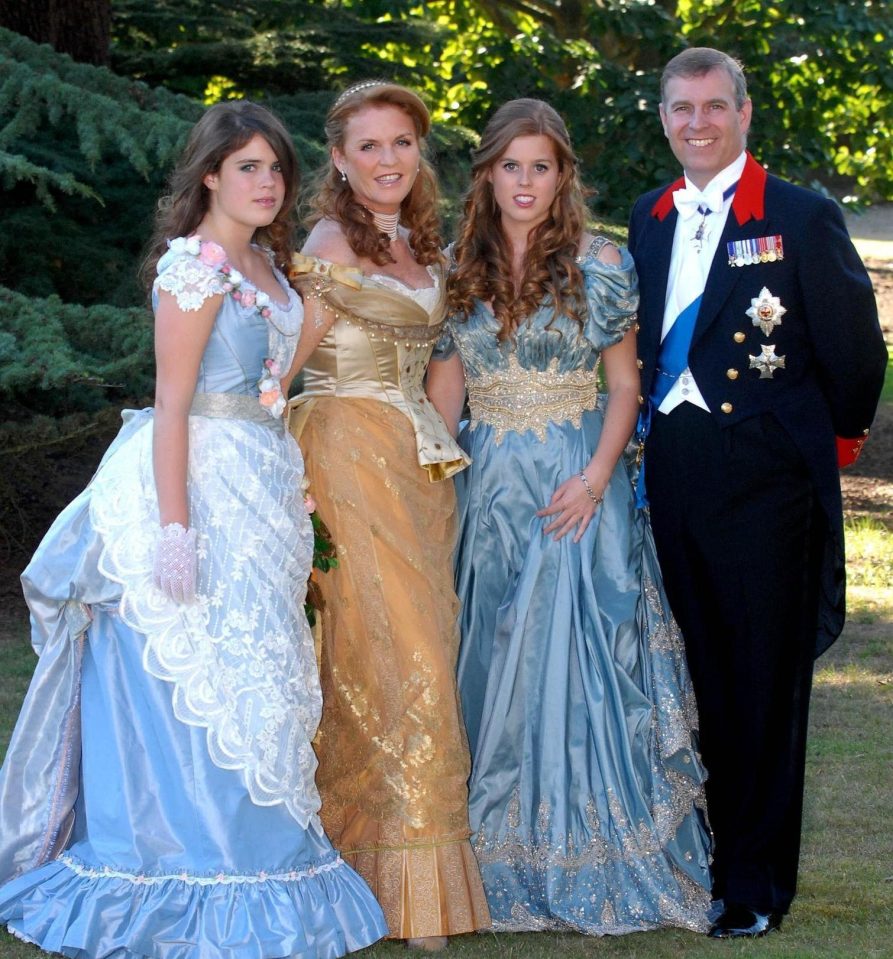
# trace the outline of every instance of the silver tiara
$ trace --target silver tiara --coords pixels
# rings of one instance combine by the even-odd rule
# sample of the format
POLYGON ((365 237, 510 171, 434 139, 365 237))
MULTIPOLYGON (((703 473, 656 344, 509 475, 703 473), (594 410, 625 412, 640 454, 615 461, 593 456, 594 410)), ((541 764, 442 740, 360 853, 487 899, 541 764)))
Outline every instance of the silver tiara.
POLYGON ((352 95, 366 89, 387 85, 387 81, 379 80, 374 80, 370 81, 365 81, 349 87, 340 94, 334 103, 333 108, 337 107, 352 95))

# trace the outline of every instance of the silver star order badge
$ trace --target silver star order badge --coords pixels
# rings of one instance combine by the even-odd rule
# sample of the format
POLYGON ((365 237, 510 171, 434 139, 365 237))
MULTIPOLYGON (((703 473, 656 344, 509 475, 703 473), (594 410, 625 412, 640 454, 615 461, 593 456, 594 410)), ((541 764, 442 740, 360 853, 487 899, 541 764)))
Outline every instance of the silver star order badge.
POLYGON ((775 354, 775 346, 770 344, 761 345, 761 356, 749 355, 750 364, 749 369, 758 369, 760 372, 760 378, 772 378, 776 369, 785 369, 785 356, 779 356, 775 354))
POLYGON ((745 312, 752 320, 753 325, 760 327, 765 336, 771 335, 773 328, 781 324, 781 317, 788 311, 782 306, 778 297, 772 296, 768 288, 763 287, 758 297, 751 299, 751 307, 745 312))

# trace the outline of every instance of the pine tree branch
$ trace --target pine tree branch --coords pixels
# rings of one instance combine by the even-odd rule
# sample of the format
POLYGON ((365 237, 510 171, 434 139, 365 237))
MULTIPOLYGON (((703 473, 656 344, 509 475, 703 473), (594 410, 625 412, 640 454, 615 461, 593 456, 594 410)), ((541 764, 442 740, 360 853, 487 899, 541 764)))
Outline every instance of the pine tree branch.
POLYGON ((0 181, 7 190, 15 183, 24 181, 34 184, 37 197, 49 211, 55 212, 56 206, 50 190, 54 189, 69 195, 78 195, 95 200, 103 205, 103 199, 88 186, 82 183, 69 173, 58 173, 45 167, 36 165, 20 154, 16 154, 0 149, 0 181))

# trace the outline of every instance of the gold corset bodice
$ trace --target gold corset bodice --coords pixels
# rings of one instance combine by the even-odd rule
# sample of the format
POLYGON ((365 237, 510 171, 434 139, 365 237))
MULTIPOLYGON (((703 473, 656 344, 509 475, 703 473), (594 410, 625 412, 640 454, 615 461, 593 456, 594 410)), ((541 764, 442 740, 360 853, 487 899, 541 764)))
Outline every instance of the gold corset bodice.
POLYGON ((445 424, 424 393, 423 382, 428 361, 443 324, 445 302, 442 286, 431 314, 409 296, 374 282, 358 270, 295 254, 291 275, 306 300, 317 300, 322 308, 334 314, 334 323, 304 367, 304 390, 290 405, 289 425, 296 436, 314 398, 331 397, 372 399, 391 404, 406 415, 415 430, 419 464, 427 470, 432 481, 449 477, 471 462, 449 434, 445 424))

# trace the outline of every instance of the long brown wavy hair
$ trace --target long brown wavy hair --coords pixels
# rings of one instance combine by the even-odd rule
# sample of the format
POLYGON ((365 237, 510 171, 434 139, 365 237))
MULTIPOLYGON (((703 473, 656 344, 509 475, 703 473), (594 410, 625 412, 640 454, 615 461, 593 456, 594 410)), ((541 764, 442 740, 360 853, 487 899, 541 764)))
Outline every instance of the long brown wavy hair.
POLYGON ((152 288, 158 260, 166 251, 168 239, 193 234, 208 211, 210 192, 203 182, 206 175, 217 172, 227 157, 244 146, 256 135, 262 136, 270 146, 280 164, 286 193, 281 207, 272 223, 255 231, 254 241, 272 249, 277 266, 284 268, 290 261, 294 246, 293 238, 296 221, 296 203, 300 180, 299 164, 293 141, 280 121, 268 110, 252 102, 243 100, 221 102, 210 107, 192 129, 181 157, 169 180, 169 191, 158 203, 154 231, 141 270, 141 276, 147 288, 152 288))
POLYGON ((557 314, 563 311, 582 324, 583 296, 583 276, 576 259, 586 220, 584 192, 578 173, 577 162, 564 121, 550 105, 537 99, 523 98, 507 102, 494 113, 484 129, 478 149, 472 151, 472 183, 466 195, 453 256, 456 265, 450 277, 449 300, 455 314, 468 316, 473 310, 475 298, 492 304, 493 312, 502 324, 501 338, 506 338, 549 296, 557 314), (501 225, 501 216, 488 175, 516 137, 546 135, 554 143, 559 169, 556 193, 547 218, 530 233, 520 281, 516 289, 512 274, 511 248, 501 225))
POLYGON ((418 263, 427 266, 441 260, 438 208, 438 188, 436 176, 426 157, 426 138, 430 129, 430 116, 426 106, 417 94, 401 85, 385 81, 367 80, 353 85, 340 94, 330 109, 325 124, 326 143, 329 149, 329 161, 317 176, 309 204, 308 226, 326 217, 341 224, 347 241, 355 254, 381 266, 394 261, 389 251, 389 239, 375 227, 371 213, 355 199, 349 183, 343 180, 332 159, 332 147, 343 152, 348 122, 352 116, 369 106, 392 105, 404 111, 413 122, 421 153, 419 171, 410 191, 401 203, 401 222, 409 231, 409 244, 418 263))

